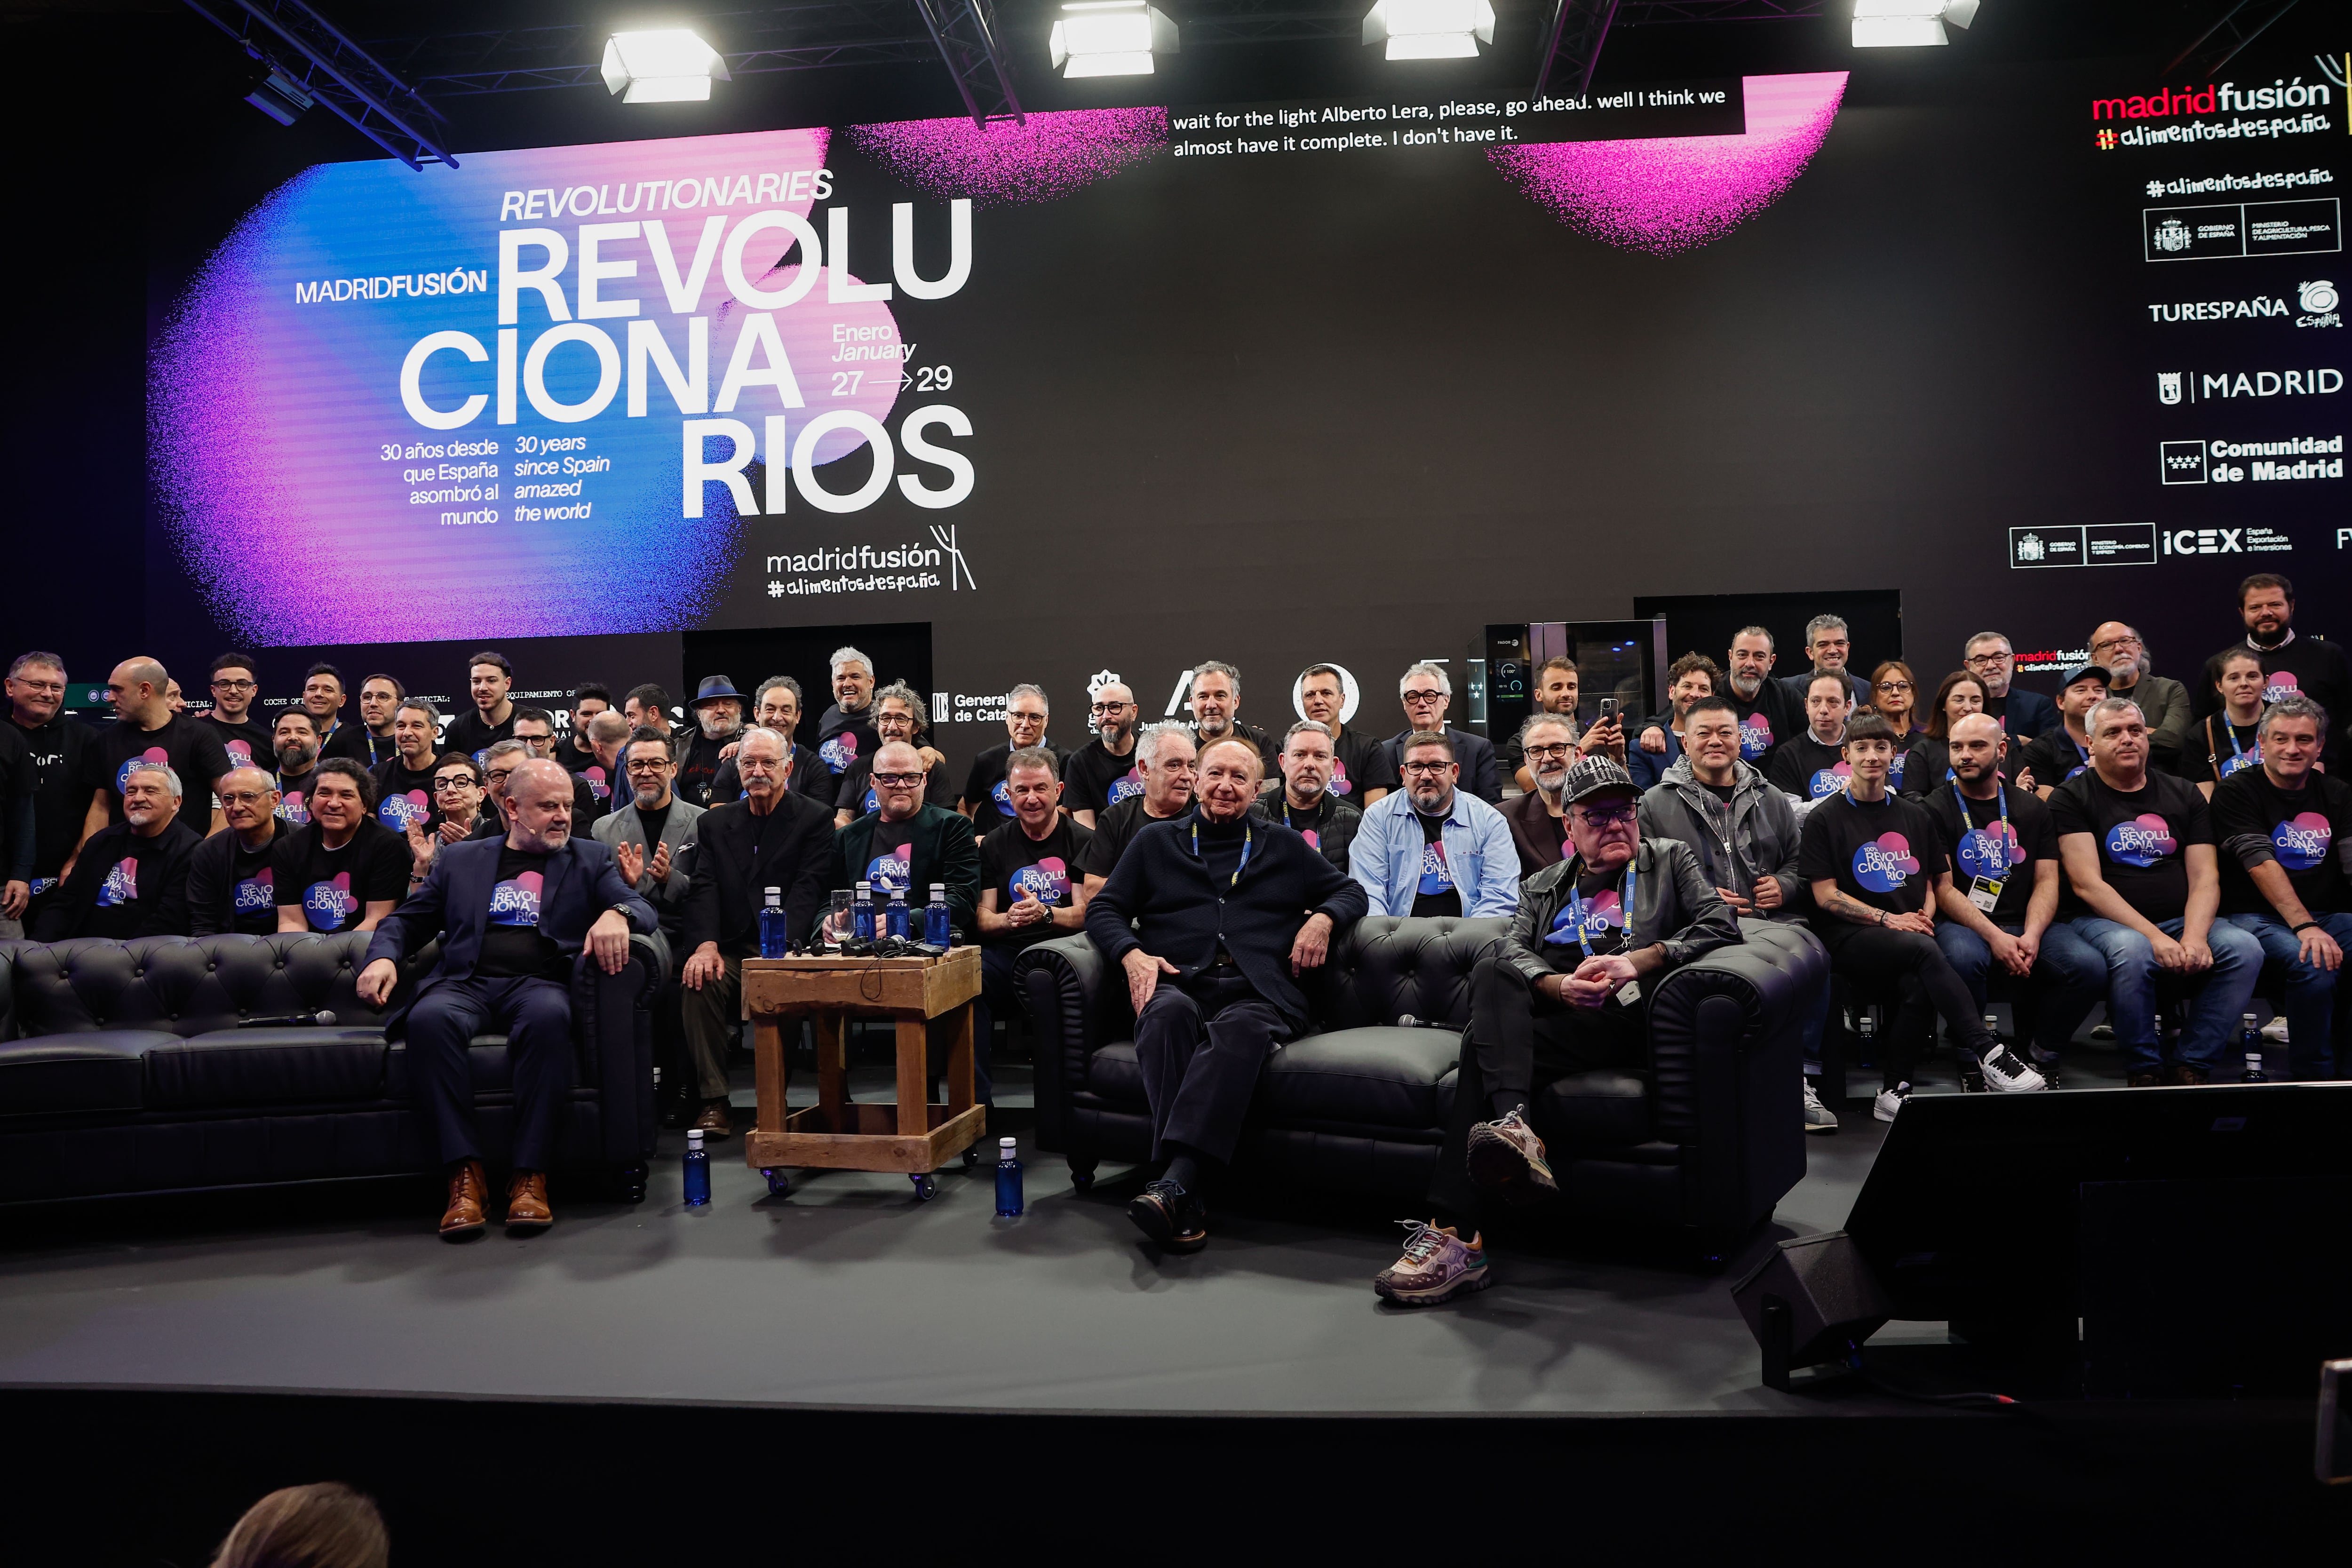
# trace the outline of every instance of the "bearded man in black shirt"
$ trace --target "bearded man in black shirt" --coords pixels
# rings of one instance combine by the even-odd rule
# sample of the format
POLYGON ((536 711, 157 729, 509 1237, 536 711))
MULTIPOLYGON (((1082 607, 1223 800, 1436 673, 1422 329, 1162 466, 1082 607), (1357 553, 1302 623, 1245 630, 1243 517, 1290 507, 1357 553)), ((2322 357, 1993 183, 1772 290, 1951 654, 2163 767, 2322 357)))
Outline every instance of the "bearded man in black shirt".
POLYGON ((655 913, 628 886, 609 847, 571 833, 572 780, 558 763, 535 759, 520 763, 508 784, 513 820, 505 838, 451 845, 438 854, 423 885, 379 926, 356 984, 361 1000, 379 1008, 389 1000, 403 962, 438 937, 441 957, 405 1014, 394 1019, 386 1034, 406 1039, 411 1069, 435 1128, 438 1151, 448 1174, 448 1203, 439 1228, 446 1240, 469 1239, 486 1229, 486 1181, 475 1127, 470 1043, 478 1034, 503 1033, 512 1067, 514 1167, 505 1219, 509 1232, 539 1231, 554 1223, 544 1176, 555 1152, 558 1113, 574 1073, 570 975, 583 948, 608 974, 627 965, 631 932, 650 934, 658 927, 655 913))

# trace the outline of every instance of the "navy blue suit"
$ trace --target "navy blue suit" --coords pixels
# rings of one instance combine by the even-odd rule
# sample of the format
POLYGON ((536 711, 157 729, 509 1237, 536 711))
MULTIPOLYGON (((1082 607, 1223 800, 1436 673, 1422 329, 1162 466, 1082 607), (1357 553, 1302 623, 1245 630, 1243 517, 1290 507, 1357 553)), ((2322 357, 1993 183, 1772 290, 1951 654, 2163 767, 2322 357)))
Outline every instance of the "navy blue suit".
POLYGON ((2053 700, 2044 694, 2022 689, 2012 684, 2004 705, 2003 726, 2011 740, 2012 755, 2018 746, 2059 726, 2061 719, 2053 700))
MULTIPOLYGON (((410 1068, 433 1115, 444 1163, 480 1158, 474 1123, 469 1044, 480 1033, 507 1035, 516 1116, 512 1156, 517 1170, 545 1171, 552 1155, 557 1110, 574 1077, 570 986, 547 976, 477 976, 504 838, 442 846, 424 883, 377 928, 366 959, 403 962, 437 936, 442 944, 438 961, 408 1006, 387 1020, 388 1037, 406 1037, 410 1068)), ((610 847, 575 835, 547 863, 541 889, 539 929, 570 959, 582 952, 590 926, 608 910, 620 910, 635 933, 654 933, 658 917, 621 875, 610 847)))

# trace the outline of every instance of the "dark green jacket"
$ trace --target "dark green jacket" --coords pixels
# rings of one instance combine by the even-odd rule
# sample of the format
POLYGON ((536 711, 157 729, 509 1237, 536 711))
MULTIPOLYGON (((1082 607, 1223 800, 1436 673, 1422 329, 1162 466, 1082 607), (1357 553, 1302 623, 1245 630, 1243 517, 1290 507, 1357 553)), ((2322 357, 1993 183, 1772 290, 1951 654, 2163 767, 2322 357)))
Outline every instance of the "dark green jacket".
MULTIPOLYGON (((981 876, 977 841, 971 821, 953 811, 926 803, 912 819, 909 903, 915 911, 916 937, 920 937, 921 910, 929 901, 930 885, 944 882, 952 919, 966 941, 977 940, 976 914, 981 876)), ((871 860, 870 844, 880 821, 879 813, 867 813, 835 832, 826 888, 853 890, 871 860)), ((877 913, 887 900, 877 898, 877 913)))

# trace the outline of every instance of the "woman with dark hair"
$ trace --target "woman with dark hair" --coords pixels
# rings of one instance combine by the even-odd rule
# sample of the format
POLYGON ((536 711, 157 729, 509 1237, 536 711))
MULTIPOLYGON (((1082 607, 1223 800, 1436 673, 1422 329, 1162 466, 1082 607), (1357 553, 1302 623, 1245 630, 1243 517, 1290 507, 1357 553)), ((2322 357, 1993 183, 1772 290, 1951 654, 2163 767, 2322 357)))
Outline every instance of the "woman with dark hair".
POLYGON ((1900 792, 1905 786, 1910 754, 1907 749, 1921 731, 1916 722, 1917 679, 1909 666, 1899 659, 1879 663, 1871 675, 1871 710, 1885 720, 1898 739, 1888 782, 1889 790, 1900 792))
MULTIPOLYGON (((1966 669, 1953 671, 1942 679, 1926 715, 1926 732, 1911 745, 1904 763, 1905 793, 1925 795, 1946 782, 1949 773, 1948 745, 1951 726, 1961 718, 1983 711, 1986 695, 1983 682, 1966 669)), ((2009 772, 2014 773, 2013 758, 2009 772)))
POLYGON ((236 1523, 217 1551, 211 1568, 384 1568, 389 1560, 388 1534, 373 1500, 343 1484, 331 1482, 285 1488, 263 1497, 236 1523))

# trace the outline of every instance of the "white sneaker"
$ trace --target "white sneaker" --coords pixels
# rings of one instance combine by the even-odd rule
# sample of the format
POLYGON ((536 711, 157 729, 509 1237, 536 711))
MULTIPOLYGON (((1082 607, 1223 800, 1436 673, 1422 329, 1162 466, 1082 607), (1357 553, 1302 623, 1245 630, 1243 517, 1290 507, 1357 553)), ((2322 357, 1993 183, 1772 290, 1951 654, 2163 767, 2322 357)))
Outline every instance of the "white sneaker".
POLYGON ((1912 1092, 1911 1086, 1906 1081, 1891 1089, 1884 1089, 1874 1100, 1873 1112, 1874 1119, 1890 1123, 1895 1121, 1905 1101, 1912 1092))
POLYGON ((2019 1058, 2006 1047, 1997 1046, 1982 1057, 1982 1068, 1987 1088, 1997 1092, 2023 1092, 2045 1090, 2049 1086, 2042 1075, 2019 1058))
POLYGON ((2287 1043, 2289 1038, 2287 1021, 2283 1015, 2277 1015, 2261 1028, 2261 1036, 2264 1040, 2273 1044, 2283 1045, 2287 1043))
POLYGON ((1811 1079, 1803 1079, 1803 1130, 1810 1134, 1834 1134, 1840 1126, 1838 1117, 1822 1102, 1811 1079))

